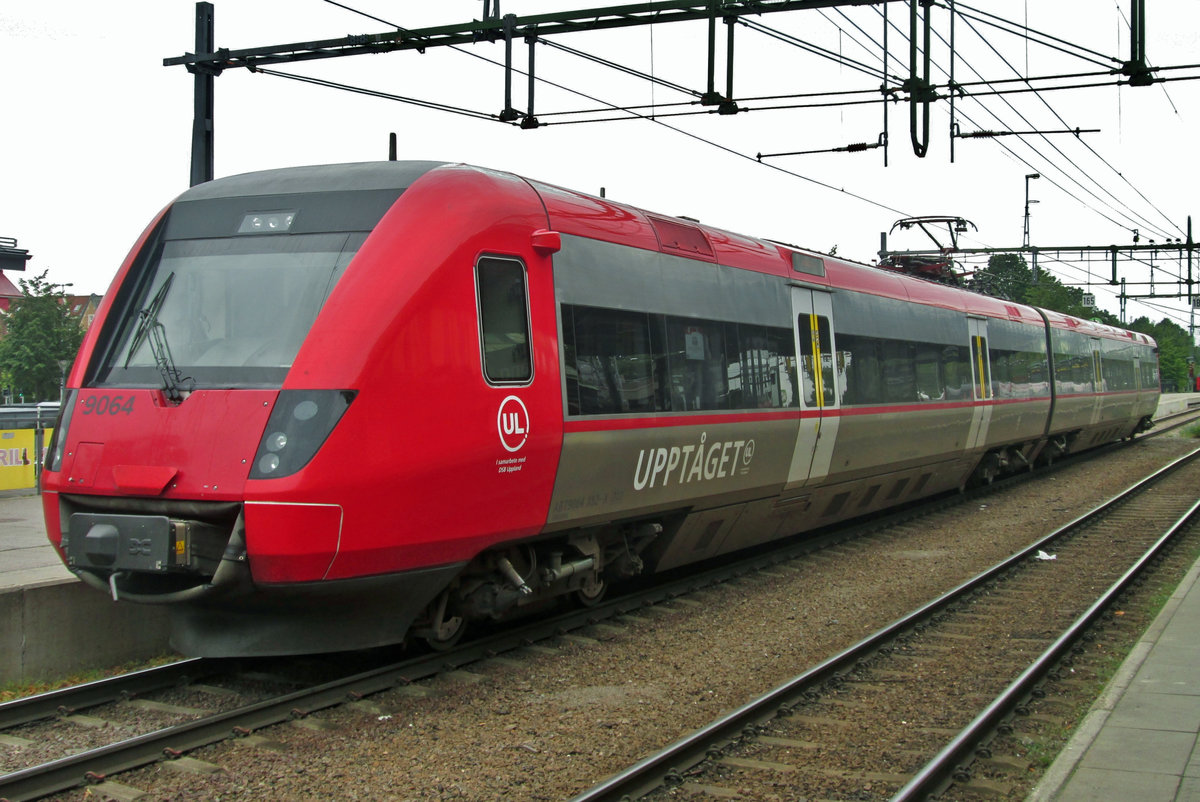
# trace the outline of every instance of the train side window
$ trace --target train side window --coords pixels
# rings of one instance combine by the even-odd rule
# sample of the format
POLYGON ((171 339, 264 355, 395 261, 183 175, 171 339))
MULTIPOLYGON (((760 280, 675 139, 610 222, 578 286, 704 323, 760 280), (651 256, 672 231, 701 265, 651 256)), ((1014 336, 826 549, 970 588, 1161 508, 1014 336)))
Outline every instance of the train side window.
POLYGON ((948 399, 956 400, 969 399, 972 393, 971 387, 972 383, 969 351, 968 347, 957 345, 943 345, 942 350, 942 369, 945 380, 946 395, 948 399))
POLYGON ((1153 389, 1157 390, 1159 387, 1157 357, 1150 349, 1141 349, 1140 374, 1140 389, 1153 389))
POLYGON ((897 340, 883 340, 883 373, 885 397, 887 402, 894 403, 912 402, 919 400, 916 370, 915 343, 897 340))
POLYGON ((1133 345, 1109 341, 1105 341, 1102 346, 1101 357, 1101 370, 1105 385, 1105 389, 1109 391, 1126 391, 1136 389, 1136 380, 1134 368, 1135 349, 1133 345))
POLYGON ((655 411, 661 397, 657 386, 662 382, 655 371, 653 341, 648 313, 581 307, 564 307, 564 339, 567 344, 568 369, 567 374, 568 411, 584 415, 613 414, 655 411), (572 332, 565 331, 569 324, 572 332))
POLYGON ((882 340, 864 336, 839 333, 838 343, 846 369, 844 377, 842 405, 858 405, 882 403, 885 399, 885 394, 883 389, 882 340))
POLYGON ((929 343, 917 343, 916 348, 916 362, 915 369, 918 401, 935 401, 944 399, 944 387, 940 369, 941 365, 941 349, 936 345, 929 343))
POLYGON ((733 335, 728 335, 729 343, 737 342, 738 363, 731 362, 728 370, 731 401, 731 408, 778 408, 797 404, 790 371, 790 364, 793 351, 790 333, 758 325, 736 324, 736 341, 733 335))
POLYGON ((528 300, 524 265, 519 260, 484 256, 476 265, 477 298, 484 374, 488 382, 498 384, 528 383, 532 378, 532 361, 530 347, 528 300))
POLYGON ((776 367, 775 374, 777 382, 778 407, 799 407, 799 396, 797 388, 795 344, 793 334, 789 329, 775 328, 768 330, 768 339, 773 342, 772 353, 776 367))
POLYGON ((594 415, 794 407, 797 403, 793 333, 785 328, 702 319, 674 317, 656 313, 562 304, 561 309, 563 373, 567 415, 594 415))
POLYGON ((713 321, 670 317, 666 319, 672 405, 672 409, 682 411, 727 409, 729 405, 729 367, 726 356, 726 325, 713 321))

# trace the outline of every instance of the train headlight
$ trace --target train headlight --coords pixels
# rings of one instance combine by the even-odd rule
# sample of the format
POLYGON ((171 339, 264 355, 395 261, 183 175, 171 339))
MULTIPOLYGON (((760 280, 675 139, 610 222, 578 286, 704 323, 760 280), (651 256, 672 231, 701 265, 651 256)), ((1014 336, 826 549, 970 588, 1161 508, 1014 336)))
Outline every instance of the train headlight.
POLYGON ((249 477, 251 479, 271 479, 291 475, 305 466, 321 447, 355 397, 355 391, 331 390, 281 390, 266 425, 249 477))
POLYGON ((46 450, 44 468, 49 471, 61 471, 67 436, 67 431, 70 423, 78 392, 77 390, 68 390, 64 397, 51 441, 46 450))
POLYGON ((276 211, 248 213, 242 219, 237 230, 237 234, 256 234, 287 233, 291 228, 298 210, 280 210, 276 211))

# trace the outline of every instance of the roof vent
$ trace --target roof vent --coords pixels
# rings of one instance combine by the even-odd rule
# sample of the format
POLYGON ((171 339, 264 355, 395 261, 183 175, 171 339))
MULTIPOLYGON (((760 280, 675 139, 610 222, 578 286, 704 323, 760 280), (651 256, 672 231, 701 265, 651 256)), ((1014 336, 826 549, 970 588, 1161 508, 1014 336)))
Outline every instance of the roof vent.
POLYGON ((713 249, 707 238, 699 227, 673 220, 647 216, 655 231, 662 251, 711 261, 715 261, 713 249))

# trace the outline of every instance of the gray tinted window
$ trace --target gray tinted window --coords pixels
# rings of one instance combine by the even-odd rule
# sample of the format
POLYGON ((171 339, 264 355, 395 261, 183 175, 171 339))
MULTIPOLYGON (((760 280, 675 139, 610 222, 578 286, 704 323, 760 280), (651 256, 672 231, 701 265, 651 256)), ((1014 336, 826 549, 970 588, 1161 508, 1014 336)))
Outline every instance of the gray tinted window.
POLYGON ((519 261, 495 258, 484 258, 477 264, 477 280, 484 374, 490 383, 525 383, 532 378, 526 287, 524 267, 519 261))

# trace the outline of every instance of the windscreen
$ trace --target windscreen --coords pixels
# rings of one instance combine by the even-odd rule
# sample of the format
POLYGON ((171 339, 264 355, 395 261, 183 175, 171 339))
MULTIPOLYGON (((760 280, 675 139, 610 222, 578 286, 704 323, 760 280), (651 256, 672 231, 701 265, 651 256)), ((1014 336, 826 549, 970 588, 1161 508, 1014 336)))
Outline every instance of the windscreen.
POLYGON ((167 240, 149 268, 138 297, 129 307, 96 378, 99 385, 162 387, 168 365, 183 389, 280 386, 321 307, 367 235, 361 231, 176 240, 167 240))

